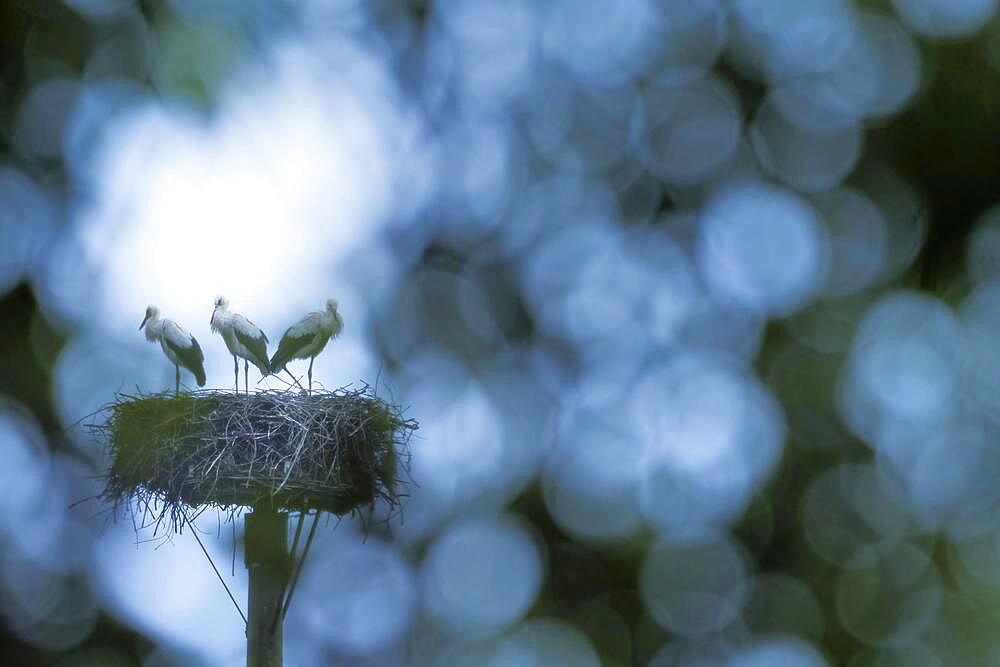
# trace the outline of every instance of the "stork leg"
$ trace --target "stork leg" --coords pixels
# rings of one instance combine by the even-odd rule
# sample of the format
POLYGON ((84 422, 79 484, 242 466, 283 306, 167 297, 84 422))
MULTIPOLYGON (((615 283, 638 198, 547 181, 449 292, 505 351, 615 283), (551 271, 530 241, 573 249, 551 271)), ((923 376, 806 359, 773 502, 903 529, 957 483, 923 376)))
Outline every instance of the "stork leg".
POLYGON ((310 357, 310 363, 308 371, 308 376, 309 392, 311 395, 312 375, 312 369, 314 357, 310 357))
POLYGON ((244 368, 245 384, 246 394, 249 395, 248 378, 248 368, 249 362, 245 358, 244 364, 244 368))
POLYGON ((175 364, 175 396, 179 395, 179 382, 180 380, 179 365, 175 364))
POLYGON ((238 361, 236 355, 233 355, 234 363, 235 389, 238 394, 238 361))
POLYGON ((295 384, 299 386, 300 390, 304 389, 297 378, 286 368, 284 370, 289 376, 295 384))

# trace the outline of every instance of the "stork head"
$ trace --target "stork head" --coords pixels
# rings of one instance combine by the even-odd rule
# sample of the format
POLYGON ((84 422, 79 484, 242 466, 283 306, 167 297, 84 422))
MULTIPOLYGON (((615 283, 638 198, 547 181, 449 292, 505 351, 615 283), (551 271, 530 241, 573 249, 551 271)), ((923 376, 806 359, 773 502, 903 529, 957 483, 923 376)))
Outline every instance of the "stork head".
POLYGON ((227 298, 220 295, 215 298, 214 303, 214 307, 217 309, 221 308, 226 309, 230 306, 227 298))
POLYGON ((326 305, 327 310, 332 314, 336 314, 338 307, 338 301, 332 298, 327 300, 326 305))
POLYGON ((153 305, 148 305, 146 310, 145 315, 139 327, 139 331, 146 325, 147 321, 151 320, 156 320, 158 316, 159 312, 158 308, 153 305))

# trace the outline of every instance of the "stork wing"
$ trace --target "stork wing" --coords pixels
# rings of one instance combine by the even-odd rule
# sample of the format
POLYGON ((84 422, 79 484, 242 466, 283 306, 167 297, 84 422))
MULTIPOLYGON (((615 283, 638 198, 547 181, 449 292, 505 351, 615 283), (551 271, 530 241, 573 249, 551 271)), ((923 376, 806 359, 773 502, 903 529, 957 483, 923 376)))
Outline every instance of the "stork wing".
POLYGON ((161 337, 164 345, 168 347, 177 358, 182 366, 194 374, 199 387, 205 385, 206 377, 203 364, 204 360, 203 352, 195 338, 172 320, 165 320, 163 326, 161 337))
POLYGON ((249 351, 252 356, 250 360, 265 375, 270 372, 267 349, 268 339, 262 330, 245 317, 237 314, 232 317, 233 330, 237 340, 249 351))
POLYGON ((300 352, 314 342, 316 336, 320 331, 320 314, 312 313, 286 330, 279 343, 278 349, 271 360, 271 368, 275 371, 281 371, 290 360, 297 357, 300 352))

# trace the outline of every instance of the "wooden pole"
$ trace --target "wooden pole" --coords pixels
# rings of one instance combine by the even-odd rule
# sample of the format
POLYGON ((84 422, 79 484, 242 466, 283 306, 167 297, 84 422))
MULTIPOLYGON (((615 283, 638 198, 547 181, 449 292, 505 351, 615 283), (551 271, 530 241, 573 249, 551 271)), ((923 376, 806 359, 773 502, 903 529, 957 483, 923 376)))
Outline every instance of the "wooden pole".
POLYGON ((245 560, 249 578, 247 642, 247 667, 282 667, 282 625, 280 618, 283 594, 288 577, 287 530, 287 513, 276 511, 272 508, 259 507, 245 516, 245 560))

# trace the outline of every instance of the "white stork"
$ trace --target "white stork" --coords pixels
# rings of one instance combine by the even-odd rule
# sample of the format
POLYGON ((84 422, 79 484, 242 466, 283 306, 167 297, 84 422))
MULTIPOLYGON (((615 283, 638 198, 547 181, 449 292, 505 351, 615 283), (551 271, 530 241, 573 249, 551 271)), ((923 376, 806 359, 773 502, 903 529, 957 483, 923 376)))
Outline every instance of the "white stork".
POLYGON ((234 369, 236 388, 238 393, 238 357, 244 359, 245 384, 247 393, 249 395, 248 376, 248 367, 251 362, 266 376, 270 373, 267 349, 268 339, 262 330, 241 314, 230 312, 228 300, 221 296, 216 298, 214 310, 210 322, 211 329, 221 335, 227 347, 234 358, 234 369))
POLYGON ((330 339, 339 335, 343 328, 343 321, 337 309, 339 305, 335 299, 328 299, 324 311, 311 312, 301 320, 287 329, 281 339, 277 350, 270 362, 272 372, 276 373, 284 368, 287 372, 286 364, 293 359, 310 359, 308 374, 310 392, 311 388, 312 368, 314 359, 324 348, 330 339))
POLYGON ((145 337, 150 342, 159 342, 164 353, 175 366, 175 394, 179 393, 180 370, 182 366, 194 374, 198 387, 204 386, 206 381, 205 371, 203 365, 204 359, 202 351, 196 339, 189 333, 172 320, 159 318, 159 309, 153 305, 149 305, 146 310, 145 316, 139 327, 140 331, 145 327, 145 337))

